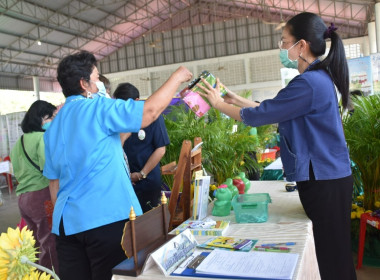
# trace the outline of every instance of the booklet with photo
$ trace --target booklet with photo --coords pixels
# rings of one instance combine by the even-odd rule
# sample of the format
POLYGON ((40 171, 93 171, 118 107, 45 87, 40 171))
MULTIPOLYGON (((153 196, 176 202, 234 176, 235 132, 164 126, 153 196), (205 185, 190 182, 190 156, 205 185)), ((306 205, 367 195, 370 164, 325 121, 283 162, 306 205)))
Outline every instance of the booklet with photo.
POLYGON ((169 275, 171 273, 186 259, 192 255, 196 248, 198 244, 191 232, 187 230, 170 240, 151 254, 149 259, 152 258, 159 268, 165 275, 169 275))
POLYGON ((251 250, 257 242, 259 240, 247 239, 242 239, 231 237, 221 236, 217 236, 219 237, 214 237, 201 244, 198 245, 198 247, 206 249, 214 249, 218 248, 230 250, 236 250, 243 251, 247 252, 251 250))
POLYGON ((230 221, 215 221, 210 218, 205 218, 204 220, 198 221, 191 220, 187 220, 180 225, 176 228, 172 230, 169 234, 178 234, 187 229, 189 229, 194 235, 215 236, 220 236, 225 235, 225 234, 229 227, 230 221))

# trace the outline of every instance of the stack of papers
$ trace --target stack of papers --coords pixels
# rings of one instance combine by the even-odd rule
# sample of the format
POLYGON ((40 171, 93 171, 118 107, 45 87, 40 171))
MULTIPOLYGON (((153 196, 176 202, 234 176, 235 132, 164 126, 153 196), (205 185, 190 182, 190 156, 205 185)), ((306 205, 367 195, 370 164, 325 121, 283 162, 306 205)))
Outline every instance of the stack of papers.
POLYGON ((196 269, 196 273, 235 277, 246 277, 264 279, 292 279, 299 255, 290 253, 286 254, 267 252, 246 252, 217 250, 213 250, 201 263, 196 269))
POLYGON ((178 276, 220 278, 245 279, 271 279, 292 280, 298 260, 299 255, 291 253, 283 254, 284 253, 261 252, 252 252, 230 251, 216 249, 208 253, 195 251, 192 256, 183 262, 172 274, 178 276), (191 264, 194 263, 194 259, 199 258, 199 255, 203 255, 200 264, 194 268, 191 264))

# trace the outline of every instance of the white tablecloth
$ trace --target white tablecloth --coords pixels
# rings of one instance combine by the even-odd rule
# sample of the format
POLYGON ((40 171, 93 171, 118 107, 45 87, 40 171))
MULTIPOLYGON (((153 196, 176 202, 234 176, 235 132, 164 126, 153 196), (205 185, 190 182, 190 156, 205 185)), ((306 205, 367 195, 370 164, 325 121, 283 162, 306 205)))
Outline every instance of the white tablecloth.
MULTIPOLYGON (((296 242, 296 245, 290 247, 292 248, 291 253, 297 253, 300 255, 293 279, 302 280, 315 280, 320 279, 316 257, 312 228, 312 223, 307 217, 300 202, 297 191, 291 192, 286 192, 284 181, 252 181, 249 193, 269 193, 273 202, 268 205, 268 221, 264 223, 255 223, 237 224, 235 219, 233 211, 230 216, 222 217, 209 216, 216 220, 230 220, 231 223, 225 235, 235 237, 257 239, 258 241, 257 245, 268 243, 291 242, 296 242)), ((166 277, 155 267, 145 272, 137 278, 139 279, 162 279, 166 277)), ((112 280, 131 279, 136 278, 118 275, 114 275, 112 280)), ((196 236, 197 241, 201 243, 207 240, 209 237, 196 236)), ((177 277, 169 276, 168 279, 185 279, 190 277, 177 277)), ((209 278, 197 278, 191 279, 211 279, 209 278)))

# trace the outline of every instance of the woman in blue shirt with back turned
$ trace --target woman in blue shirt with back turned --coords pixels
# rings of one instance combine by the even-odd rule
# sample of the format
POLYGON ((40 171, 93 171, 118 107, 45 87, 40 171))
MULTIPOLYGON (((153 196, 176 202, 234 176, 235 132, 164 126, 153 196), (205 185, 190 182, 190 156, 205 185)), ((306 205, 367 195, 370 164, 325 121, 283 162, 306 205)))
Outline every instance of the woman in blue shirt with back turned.
POLYGON ((111 269, 126 258, 120 244, 124 226, 132 206, 138 216, 142 211, 128 176, 119 135, 123 132, 136 132, 152 123, 168 105, 179 86, 193 75, 184 67, 178 68, 160 88, 145 102, 128 101, 105 98, 90 98, 104 86, 99 80, 99 75, 94 55, 85 51, 64 57, 59 64, 57 71, 57 77, 66 98, 65 104, 44 136, 45 146, 45 157, 44 176, 51 180, 49 186, 54 207, 52 232, 57 235, 56 242, 61 280, 89 279, 107 280, 112 278, 111 269))
POLYGON ((348 150, 346 145, 334 83, 342 96, 342 104, 346 109, 349 99, 348 68, 343 44, 333 24, 327 28, 320 17, 311 13, 301 13, 289 20, 283 30, 280 42, 280 59, 285 67, 298 69, 300 75, 296 77, 272 99, 263 101, 259 104, 241 97, 229 91, 224 98, 220 97, 219 81, 215 89, 208 84, 203 95, 209 100, 213 107, 235 119, 251 126, 259 126, 278 122, 281 139, 281 158, 288 181, 297 181, 300 199, 306 213, 312 222, 317 257, 321 279, 344 280, 356 279, 351 249, 350 223, 351 199, 353 187, 348 150), (317 58, 325 54, 327 37, 331 39, 331 47, 328 55, 322 62, 317 58))

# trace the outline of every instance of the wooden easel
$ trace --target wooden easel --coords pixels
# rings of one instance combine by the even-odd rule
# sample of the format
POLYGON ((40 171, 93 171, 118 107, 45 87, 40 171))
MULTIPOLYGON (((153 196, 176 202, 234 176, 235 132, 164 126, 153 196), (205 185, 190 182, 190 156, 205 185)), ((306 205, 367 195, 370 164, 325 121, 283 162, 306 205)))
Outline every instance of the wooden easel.
POLYGON ((168 230, 170 214, 168 210, 166 197, 163 192, 161 199, 161 205, 136 218, 135 213, 132 206, 130 213, 129 220, 125 225, 121 245, 124 250, 126 255, 128 258, 112 269, 113 274, 132 276, 136 276, 140 275, 143 266, 149 254, 174 236, 168 235, 168 230))
MULTIPOLYGON (((176 162, 172 162, 166 165, 161 167, 162 175, 174 175, 174 179, 169 204, 169 214, 170 212, 169 228, 172 229, 191 217, 191 180, 193 172, 202 169, 202 148, 200 147, 196 150, 192 152, 192 146, 191 141, 184 139, 177 165, 176 162), (182 186, 182 193, 179 203, 178 200, 179 194, 182 186)), ((199 136, 194 139, 194 147, 203 141, 199 136)))

